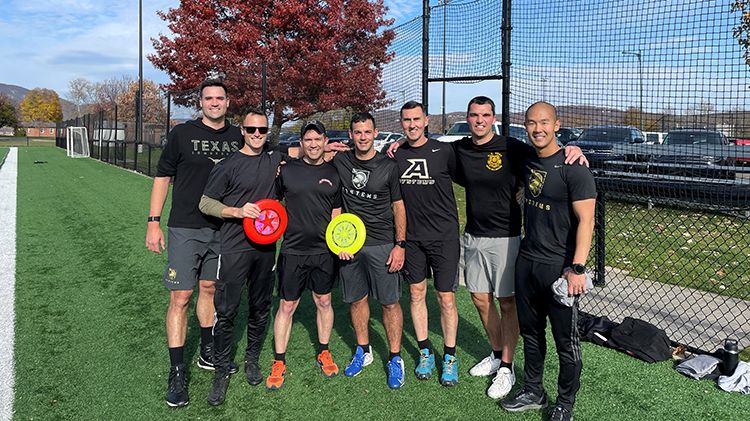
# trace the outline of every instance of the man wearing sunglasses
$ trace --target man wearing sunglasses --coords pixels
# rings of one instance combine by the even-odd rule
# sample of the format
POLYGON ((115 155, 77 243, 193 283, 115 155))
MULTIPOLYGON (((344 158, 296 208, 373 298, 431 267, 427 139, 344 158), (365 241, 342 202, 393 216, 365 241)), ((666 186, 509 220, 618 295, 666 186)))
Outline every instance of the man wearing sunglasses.
POLYGON ((257 109, 250 109, 244 118, 241 129, 244 140, 244 147, 218 164, 212 171, 200 202, 200 210, 206 214, 223 219, 221 234, 219 273, 214 300, 216 312, 216 322, 214 326, 214 357, 215 371, 212 389, 208 397, 208 404, 215 406, 224 402, 231 372, 231 348, 233 341, 234 320, 237 315, 243 289, 247 286, 248 315, 247 326, 247 346, 245 356, 245 368, 248 384, 258 385, 263 380, 258 361, 270 310, 274 281, 273 270, 276 250, 275 243, 260 245, 249 240, 243 229, 243 218, 257 218, 260 214, 260 208, 255 204, 258 200, 278 197, 275 182, 277 170, 285 155, 269 149, 267 145, 268 120, 265 114, 257 109))
MULTIPOLYGON (((147 228, 146 245, 149 250, 159 254, 168 246, 168 262, 163 277, 163 283, 170 292, 170 299, 166 319, 167 340, 171 367, 169 376, 166 402, 171 407, 179 407, 187 405, 189 401, 185 375, 184 346, 186 336, 188 304, 197 283, 199 290, 196 311, 201 329, 201 343, 198 367, 214 370, 213 341, 212 328, 214 316, 214 286, 218 273, 219 231, 220 219, 202 214, 198 209, 198 204, 210 173, 215 164, 240 148, 242 144, 242 136, 239 129, 228 122, 225 117, 229 103, 226 86, 222 82, 208 80, 200 86, 200 105, 203 117, 175 126, 168 134, 168 141, 160 158, 153 184, 147 228), (168 228, 169 241, 167 246, 160 224, 160 218, 172 179, 174 182, 168 228)), ((236 373, 237 367, 233 363, 228 370, 236 373)))

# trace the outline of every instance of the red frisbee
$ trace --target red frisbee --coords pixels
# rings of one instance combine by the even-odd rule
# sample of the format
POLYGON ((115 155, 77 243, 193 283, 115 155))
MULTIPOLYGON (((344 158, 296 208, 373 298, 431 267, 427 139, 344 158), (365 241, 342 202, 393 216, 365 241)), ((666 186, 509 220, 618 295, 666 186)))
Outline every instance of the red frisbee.
POLYGON ((283 234, 287 226, 288 220, 287 214, 284 207, 279 201, 271 199, 262 199, 255 203, 260 209, 260 215, 256 218, 244 218, 243 224, 244 230, 248 238, 253 242, 257 244, 271 244, 280 238, 283 234))

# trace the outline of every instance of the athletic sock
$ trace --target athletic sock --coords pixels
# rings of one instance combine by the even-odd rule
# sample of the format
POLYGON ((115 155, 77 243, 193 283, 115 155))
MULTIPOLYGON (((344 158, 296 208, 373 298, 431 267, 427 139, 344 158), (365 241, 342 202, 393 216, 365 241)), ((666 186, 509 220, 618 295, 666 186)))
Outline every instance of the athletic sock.
POLYGON ((285 364, 286 363, 285 358, 285 352, 283 353, 274 353, 274 359, 280 361, 281 361, 285 364))
POLYGON ((213 327, 201 327, 201 343, 202 347, 204 347, 213 343, 213 327))
POLYGON ((501 360, 500 368, 502 368, 504 367, 512 370, 512 362, 505 362, 501 360))
POLYGON ((319 343, 318 346, 318 354, 322 353, 324 350, 328 350, 328 343, 322 344, 324 343, 319 343))
POLYGON ((448 355, 455 356, 456 348, 455 346, 452 347, 444 346, 444 354, 448 355))
POLYGON ((358 344, 358 346, 362 348, 364 353, 366 353, 370 352, 369 347, 369 343, 365 344, 358 344))
POLYGON ((390 352, 389 357, 389 361, 396 357, 400 357, 400 352, 390 352))
POLYGON ((418 340, 418 350, 427 349, 432 353, 432 348, 430 344, 429 339, 425 338, 427 339, 422 340, 418 340))
POLYGON ((502 358, 502 351, 494 350, 493 351, 493 355, 495 359, 497 359, 501 360, 502 358))
POLYGON ((184 364, 184 345, 179 347, 173 347, 168 348, 171 366, 175 366, 177 365, 184 364))

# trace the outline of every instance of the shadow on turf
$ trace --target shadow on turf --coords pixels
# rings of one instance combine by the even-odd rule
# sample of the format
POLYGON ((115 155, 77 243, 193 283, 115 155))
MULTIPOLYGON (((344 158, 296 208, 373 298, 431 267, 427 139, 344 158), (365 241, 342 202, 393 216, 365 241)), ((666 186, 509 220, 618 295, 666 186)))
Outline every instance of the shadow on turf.
MULTIPOLYGON (((457 348, 478 361, 487 356, 490 348, 484 331, 475 327, 464 315, 470 312, 474 315, 476 311, 472 305, 459 308, 459 320, 457 340, 457 348)), ((356 345, 356 339, 351 323, 348 304, 344 303, 340 289, 334 288, 332 299, 334 314, 334 326, 330 341, 340 340, 353 352, 356 345)), ((407 364, 411 360, 413 368, 418 362, 419 351, 410 312, 409 293, 408 285, 404 283, 402 292, 401 305, 404 318, 404 326, 402 340, 402 356, 407 364)), ((389 349, 382 322, 382 311, 378 302, 370 298, 370 344, 373 350, 380 358, 385 369, 389 349)), ((311 344, 318 344, 316 313, 316 308, 309 291, 305 291, 293 318, 305 327, 311 344)), ((442 347, 443 339, 440 321, 440 310, 430 279, 427 300, 430 339, 437 356, 441 358, 443 351, 442 347)), ((235 322, 232 354, 235 362, 242 363, 244 359, 244 350, 238 350, 238 344, 246 336, 247 318, 246 290, 243 295, 235 322)), ((185 342, 185 355, 191 361, 198 357, 200 341, 200 331, 197 320, 193 319, 185 342)), ((273 319, 278 308, 278 297, 275 292, 267 329, 263 337, 264 343, 268 332, 272 327, 273 319)), ((341 369, 345 367, 352 355, 340 355, 341 369)), ((312 345, 309 352, 314 359, 318 350, 312 345)), ((463 365, 462 371, 467 371, 473 363, 463 365)), ((270 346, 273 354, 273 338, 264 346, 270 346)))

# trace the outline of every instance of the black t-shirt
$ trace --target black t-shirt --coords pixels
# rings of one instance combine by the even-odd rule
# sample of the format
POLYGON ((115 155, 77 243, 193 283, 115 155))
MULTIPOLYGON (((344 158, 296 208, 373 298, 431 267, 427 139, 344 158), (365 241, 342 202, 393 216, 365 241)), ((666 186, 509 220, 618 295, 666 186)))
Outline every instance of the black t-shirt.
POLYGON ((243 146, 243 138, 238 127, 232 125, 227 121, 222 129, 216 130, 207 126, 200 120, 192 120, 176 126, 168 133, 166 145, 159 160, 156 177, 173 177, 172 203, 168 226, 182 228, 203 228, 208 227, 217 229, 221 224, 220 219, 202 214, 197 207, 213 166, 243 146))
MULTIPOLYGON (((280 162, 286 158, 280 152, 266 150, 260 154, 255 156, 250 156, 238 151, 231 155, 215 166, 209 177, 204 194, 209 197, 217 200, 230 207, 241 207, 248 203, 254 203, 262 199, 278 199, 275 182, 276 172, 280 162)), ((274 249, 276 244, 260 245, 251 242, 245 235, 243 225, 243 219, 233 218, 226 218, 221 227, 221 253, 226 254, 240 252, 254 249, 263 250, 274 249)))
POLYGON ((281 169, 280 175, 276 179, 277 189, 280 195, 285 198, 286 208, 289 218, 281 248, 283 253, 298 255, 308 255, 326 253, 328 250, 325 238, 326 228, 331 219, 332 209, 341 207, 341 187, 338 172, 332 164, 312 165, 307 163, 302 159, 294 159, 288 161, 281 169))
POLYGON ((429 139, 422 146, 414 148, 407 142, 396 151, 395 158, 399 168, 401 190, 407 213, 407 240, 450 240, 458 238, 458 214, 453 190, 452 177, 455 173, 456 159, 451 145, 429 139))
POLYGON ((467 222, 465 231, 475 236, 484 237, 510 237, 519 236, 521 232, 521 210, 516 198, 516 193, 521 182, 523 163, 530 157, 535 155, 534 148, 516 139, 495 135, 490 141, 482 145, 475 145, 469 136, 454 143, 455 151, 458 160, 456 181, 466 188, 466 200, 467 222))
POLYGON ((575 201, 597 198, 596 188, 594 178, 590 170, 586 167, 578 164, 564 165, 565 153, 561 150, 546 158, 533 157, 528 160, 524 169, 525 195, 524 215, 525 219, 525 234, 520 251, 523 256, 535 261, 557 264, 571 264, 575 253, 578 222, 571 204, 575 201))
POLYGON ((345 153, 338 153, 332 161, 341 179, 343 207, 345 212, 353 213, 363 220, 366 230, 365 246, 391 244, 395 241, 393 215, 391 203, 402 199, 399 183, 397 163, 378 152, 372 159, 364 161, 357 159, 353 150, 345 153))

